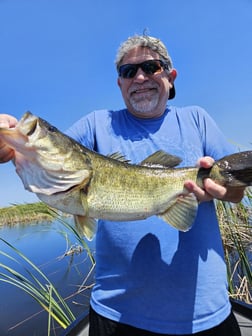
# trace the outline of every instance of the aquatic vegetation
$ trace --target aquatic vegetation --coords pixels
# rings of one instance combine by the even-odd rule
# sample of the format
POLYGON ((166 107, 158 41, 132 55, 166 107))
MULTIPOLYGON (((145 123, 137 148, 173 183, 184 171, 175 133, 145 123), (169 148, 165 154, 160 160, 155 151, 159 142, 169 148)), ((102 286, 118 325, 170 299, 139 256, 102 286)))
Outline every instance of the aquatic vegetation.
POLYGON ((251 304, 252 302, 252 224, 252 190, 248 188, 243 201, 237 204, 227 203, 229 202, 216 201, 216 207, 219 220, 227 268, 227 275, 229 286, 230 296, 239 300, 241 300, 251 304))
POLYGON ((45 203, 41 202, 35 202, 37 203, 14 204, 7 207, 0 208, 0 226, 7 225, 26 225, 34 222, 45 221, 51 221, 55 219, 59 214, 55 211, 51 211, 49 207, 45 203))
MULTIPOLYGON (((6 283, 10 284, 22 290, 33 298, 44 310, 48 312, 48 336, 50 336, 52 320, 65 330, 75 319, 74 315, 67 303, 68 298, 63 298, 54 285, 45 274, 44 272, 19 250, 14 246, 4 239, 0 237, 1 242, 8 246, 10 252, 6 252, 0 251, 0 255, 3 256, 4 262, 0 262, 0 281, 6 283)), ((90 277, 91 278, 95 263, 94 257, 87 243, 78 229, 70 224, 54 210, 47 207, 45 209, 40 207, 39 204, 40 214, 44 211, 51 220, 56 220, 62 224, 62 229, 56 233, 63 235, 68 245, 70 245, 69 236, 73 236, 76 243, 70 246, 70 251, 71 248, 81 253, 85 250, 87 256, 91 265, 89 270, 82 283, 76 291, 76 288, 70 297, 72 297, 78 294, 87 288, 85 285, 90 277), (79 248, 76 250, 76 246, 79 248)), ((27 212, 29 214, 29 206, 27 212)), ((18 212, 15 212, 15 217, 18 212)), ((65 252, 62 256, 65 257, 65 252)))
POLYGON ((11 267, 7 264, 0 263, 0 281, 13 285, 21 289, 28 294, 40 304, 48 313, 48 328, 50 332, 51 318, 55 319, 62 328, 65 328, 76 319, 65 301, 61 296, 45 274, 30 260, 20 251, 1 237, 0 240, 8 246, 15 253, 17 257, 14 257, 4 252, 0 251, 0 254, 4 255, 11 263, 17 264, 17 266, 22 265, 23 270, 22 272, 18 272, 15 267, 11 267))

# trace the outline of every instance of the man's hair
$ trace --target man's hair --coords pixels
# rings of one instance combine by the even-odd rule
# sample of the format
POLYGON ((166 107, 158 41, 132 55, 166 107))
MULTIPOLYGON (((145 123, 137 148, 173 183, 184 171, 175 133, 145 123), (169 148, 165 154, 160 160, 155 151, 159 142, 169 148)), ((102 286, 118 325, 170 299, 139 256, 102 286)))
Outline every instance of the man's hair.
POLYGON ((171 70, 173 68, 172 61, 165 46, 161 40, 157 38, 146 35, 135 35, 130 37, 126 40, 122 42, 118 49, 115 60, 115 65, 116 63, 117 71, 121 64, 125 55, 132 49, 139 46, 149 48, 160 55, 160 59, 165 63, 168 65, 168 70, 171 70))

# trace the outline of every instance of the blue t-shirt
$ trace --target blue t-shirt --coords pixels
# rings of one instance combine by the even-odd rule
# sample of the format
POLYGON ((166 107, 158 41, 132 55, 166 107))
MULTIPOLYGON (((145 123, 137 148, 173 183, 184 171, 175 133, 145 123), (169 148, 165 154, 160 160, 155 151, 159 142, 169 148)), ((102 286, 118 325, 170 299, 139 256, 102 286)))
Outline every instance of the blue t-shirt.
MULTIPOLYGON (((96 282, 91 295, 91 305, 96 312, 110 319, 154 332, 170 334, 190 334, 211 328, 222 322, 230 314, 230 305, 227 290, 226 270, 221 239, 213 201, 200 204, 197 217, 191 230, 185 233, 177 230, 155 216, 143 220, 128 222, 99 221, 96 237, 96 282)), ((134 163, 138 163, 154 152, 161 149, 171 154, 181 157, 183 161, 179 166, 194 166, 199 158, 206 155, 218 159, 235 151, 233 147, 228 143, 212 119, 201 107, 193 106, 180 108, 169 106, 161 117, 154 119, 141 119, 133 116, 125 109, 118 111, 103 110, 95 111, 82 118, 69 129, 67 133, 85 146, 105 155, 119 152, 134 163)))

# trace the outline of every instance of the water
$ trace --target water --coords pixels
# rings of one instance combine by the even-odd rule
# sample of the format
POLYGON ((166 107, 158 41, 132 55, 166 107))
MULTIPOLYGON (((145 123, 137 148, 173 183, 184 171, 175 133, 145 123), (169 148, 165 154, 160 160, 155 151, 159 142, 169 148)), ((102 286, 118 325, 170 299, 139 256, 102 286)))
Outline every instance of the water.
MULTIPOLYGON (((85 250, 79 254, 64 256, 65 252, 69 250, 70 246, 77 246, 77 242, 73 234, 66 229, 60 222, 56 221, 52 223, 44 223, 25 225, 16 225, 12 227, 6 227, 0 228, 0 238, 7 241, 19 250, 37 266, 38 266, 54 285, 63 298, 70 296, 77 291, 79 287, 83 282, 91 267, 91 263, 85 250)), ((47 335, 48 315, 34 299, 20 289, 12 285, 0 281, 0 295, 1 299, 0 310, 0 336, 16 336, 30 335, 43 336, 47 335)), ((76 317, 88 309, 89 298, 90 290, 87 289, 76 295, 66 300, 67 303, 76 317)), ((0 253, 0 263, 7 265, 14 268, 19 272, 27 276, 23 266, 30 268, 28 264, 24 263, 13 250, 8 247, 3 241, 0 241, 0 250, 18 259, 20 264, 13 262, 0 253)), ((63 330, 57 323, 53 323, 51 335, 60 335, 63 330)), ((89 278, 86 285, 92 285, 93 279, 89 278)), ((93 251, 94 249, 94 241, 88 244, 93 251)), ((41 282, 46 282, 40 278, 41 282)), ((3 272, 2 266, 0 272, 3 272)))

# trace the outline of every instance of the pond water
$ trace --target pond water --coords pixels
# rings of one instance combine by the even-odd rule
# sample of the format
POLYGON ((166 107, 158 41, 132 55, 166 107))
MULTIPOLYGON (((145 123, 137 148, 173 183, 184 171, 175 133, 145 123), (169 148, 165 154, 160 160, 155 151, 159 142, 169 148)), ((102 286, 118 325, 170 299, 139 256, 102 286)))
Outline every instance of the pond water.
MULTIPOLYGON (((79 254, 79 245, 74 234, 67 229, 60 221, 55 221, 51 223, 47 222, 30 224, 28 225, 20 224, 13 226, 0 227, 0 238, 5 240, 19 250, 37 266, 49 279, 63 298, 69 298, 65 300, 76 317, 88 310, 90 289, 83 289, 78 295, 76 293, 85 279, 91 268, 92 265, 85 249, 79 254), (66 251, 73 251, 71 247, 77 248, 76 253, 65 255, 66 251)), ((36 301, 22 290, 10 284, 0 281, 0 295, 1 299, 0 310, 0 336, 17 336, 30 335, 43 336, 47 335, 48 321, 48 315, 36 301)), ((24 267, 30 269, 29 265, 22 260, 7 244, 0 240, 0 264, 7 265, 13 268, 17 271, 27 276, 24 267), (3 254, 5 253, 19 260, 20 264, 12 261, 3 254)), ((51 335, 60 335, 63 330, 57 323, 53 322, 51 335)), ((87 287, 91 286, 93 282, 92 275, 84 282, 87 287)), ((90 248, 94 253, 94 241, 88 243, 90 248)), ((0 265, 0 272, 4 272, 2 266, 0 265)))

